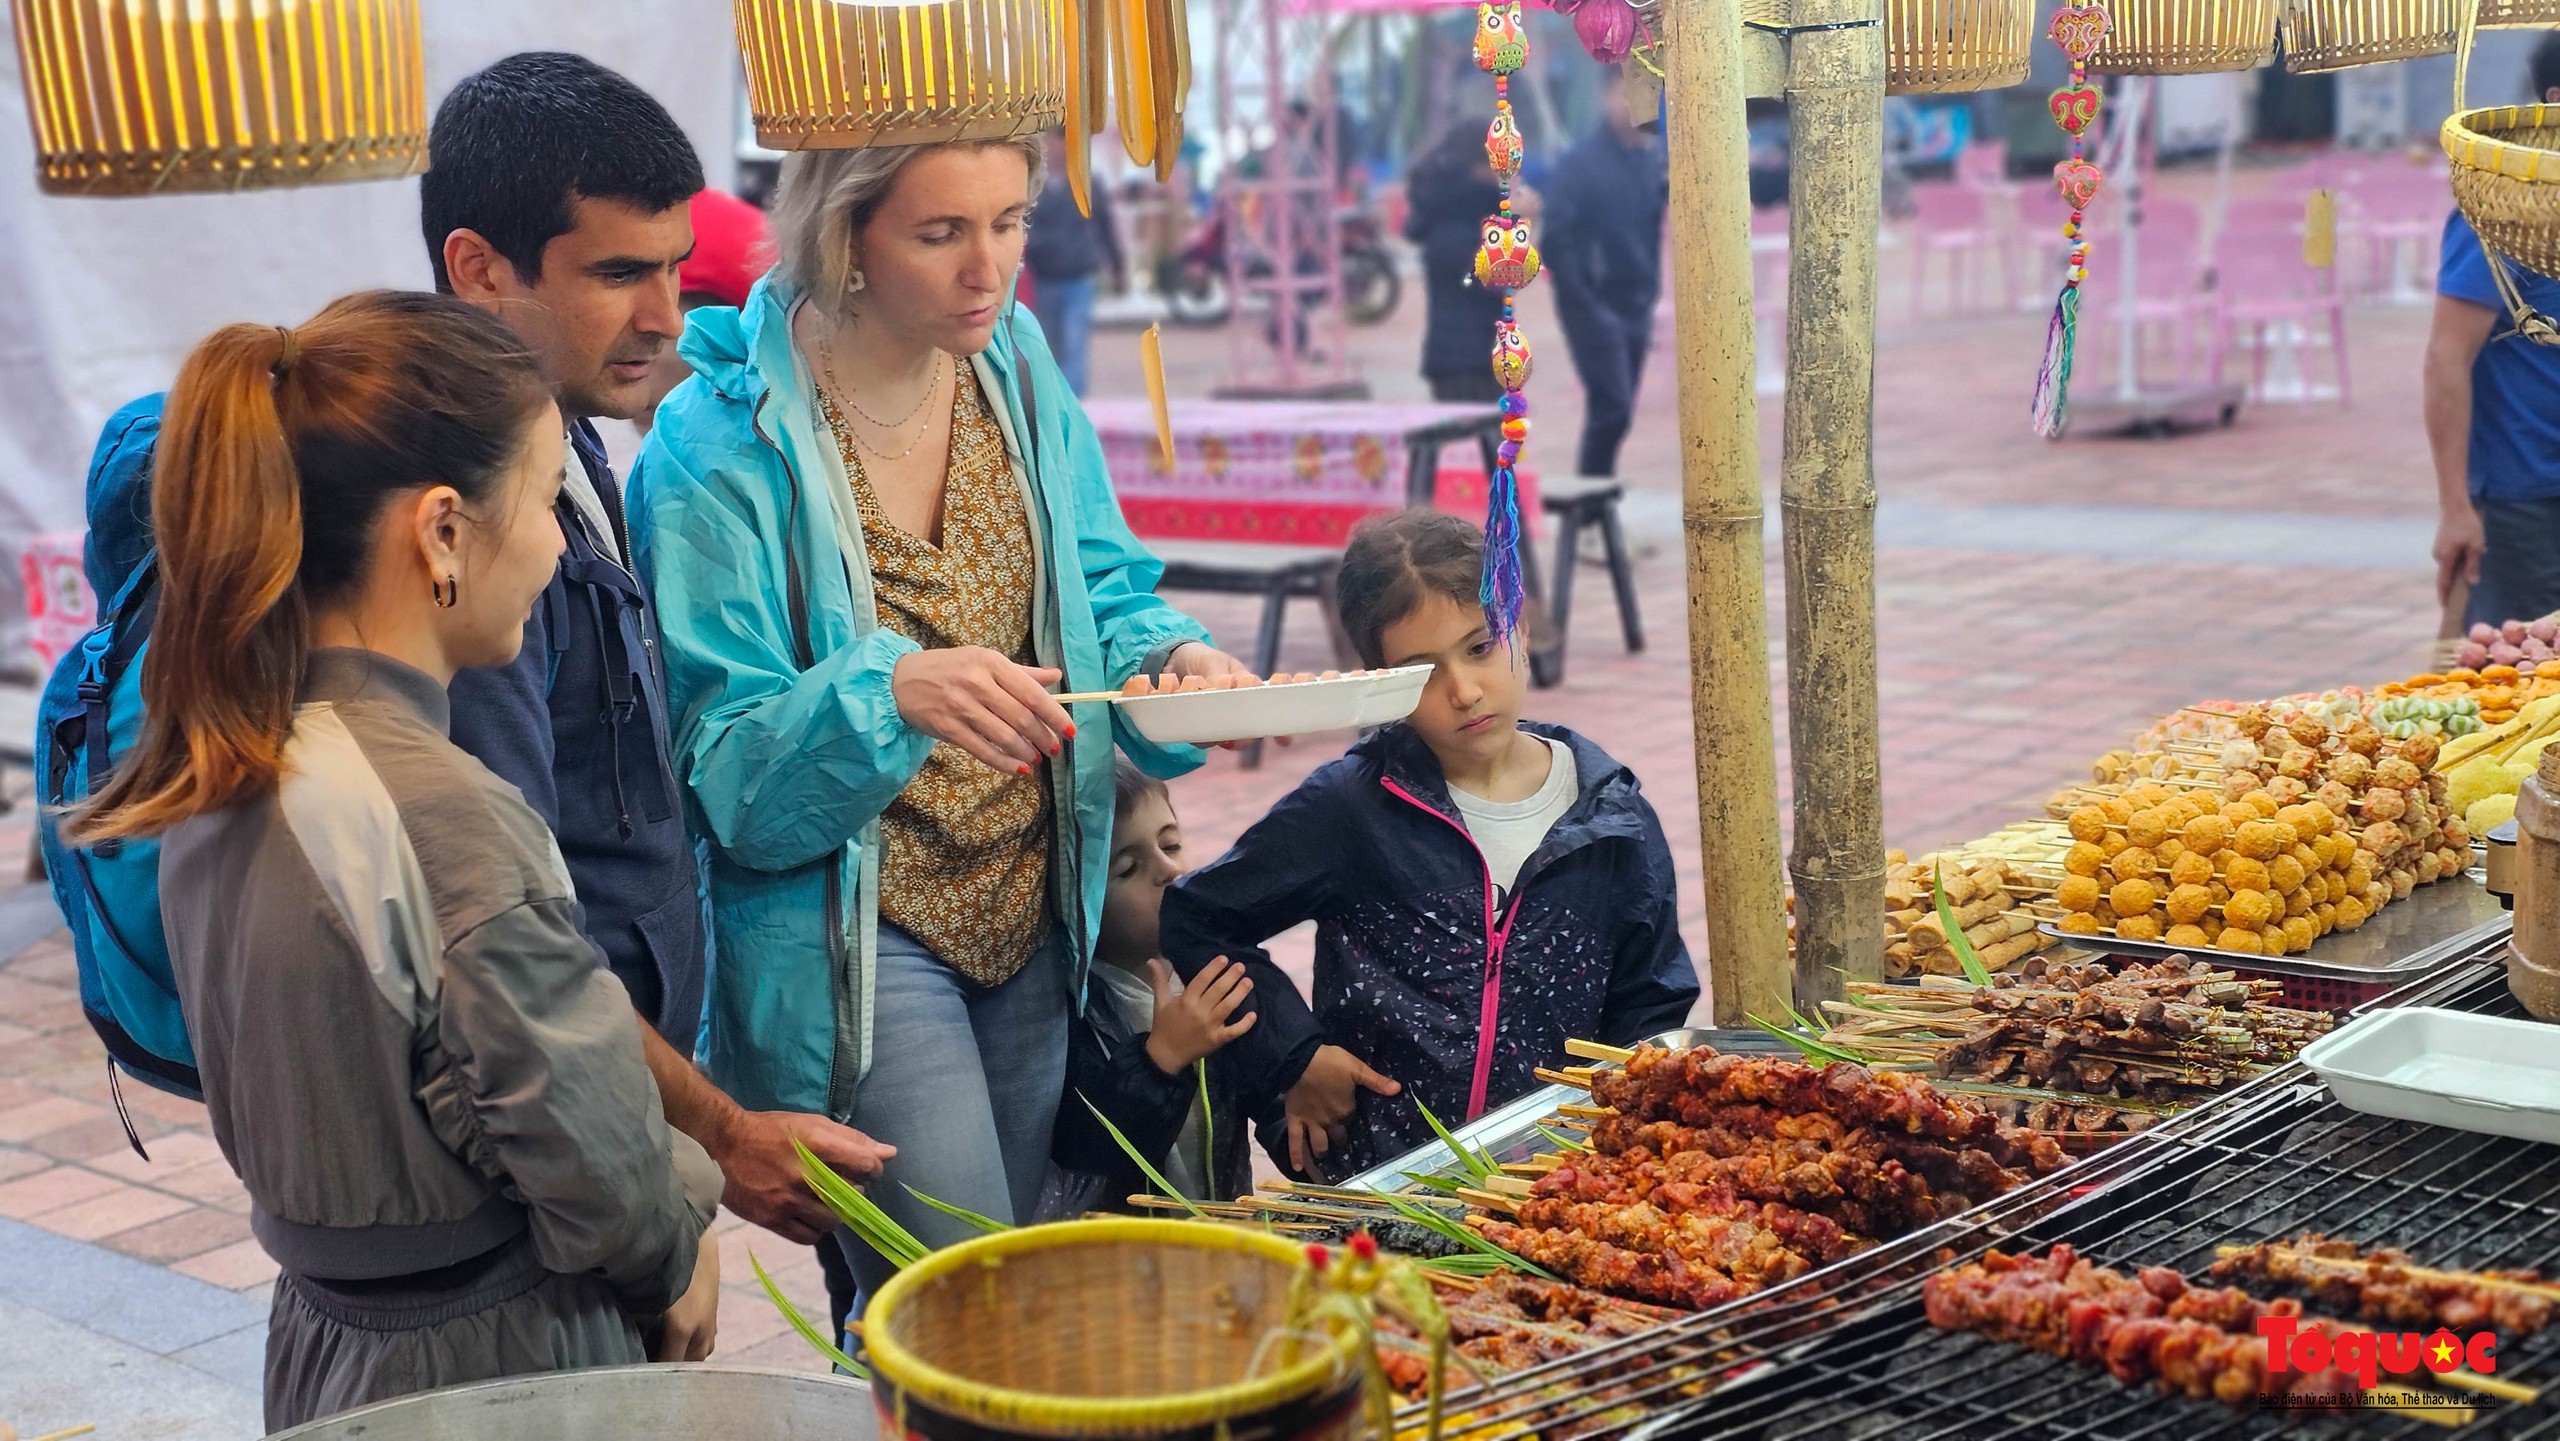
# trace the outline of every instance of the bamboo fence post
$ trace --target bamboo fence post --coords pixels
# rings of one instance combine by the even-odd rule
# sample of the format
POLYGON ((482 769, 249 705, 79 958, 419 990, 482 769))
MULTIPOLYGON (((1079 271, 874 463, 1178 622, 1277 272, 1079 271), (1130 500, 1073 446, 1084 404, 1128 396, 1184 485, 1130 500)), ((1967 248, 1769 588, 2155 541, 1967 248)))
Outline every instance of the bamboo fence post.
POLYGON ((1790 264, 1786 401, 1781 486, 1794 825, 1789 867, 1796 897, 1795 997, 1804 1006, 1842 997, 1844 980, 1882 980, 1885 921, 1875 625, 1875 491, 1872 448, 1873 369, 1885 61, 1882 0, 1791 0, 1786 91, 1790 117, 1790 264))
POLYGON ((1770 1015, 1788 993, 1785 917, 1778 833, 1756 387, 1740 11, 1738 0, 1681 0, 1664 7, 1672 233, 1685 239, 1671 248, 1694 725, 1704 897, 1714 1018, 1719 1025, 1743 1025, 1746 1012, 1770 1015))

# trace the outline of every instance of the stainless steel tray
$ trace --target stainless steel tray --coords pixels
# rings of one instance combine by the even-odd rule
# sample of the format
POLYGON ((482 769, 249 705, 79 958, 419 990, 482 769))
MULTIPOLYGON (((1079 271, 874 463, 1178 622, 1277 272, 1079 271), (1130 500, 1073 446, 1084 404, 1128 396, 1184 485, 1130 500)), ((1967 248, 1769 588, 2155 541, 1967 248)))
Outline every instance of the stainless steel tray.
MULTIPOLYGON (((1516 1162, 1556 1148, 1538 1132, 1536 1122, 1553 1113, 1559 1104, 1587 1104, 1587 1095, 1575 1088, 1553 1085, 1537 1088, 1452 1131, 1463 1143, 1487 1151, 1497 1163, 1516 1162)), ((1408 1174, 1454 1174, 1459 1168, 1445 1146, 1436 1139, 1342 1182, 1344 1188, 1384 1193, 1415 1190, 1408 1174)), ((1647 1042, 1681 1049, 1705 1043, 1730 1053, 1796 1055, 1793 1050, 1767 1033, 1754 1029, 1685 1028, 1646 1038, 1647 1042)))
POLYGON ((2115 954, 2153 958, 2181 955, 2226 962, 2259 972, 2366 983, 2406 981, 2427 972, 2484 943, 2499 938, 2511 928, 2512 917, 2484 885, 2481 871, 2473 869, 2458 877, 2415 889, 2409 898, 2390 904, 2355 932, 2336 932, 2315 942, 2306 952, 2278 957, 2204 949, 2181 950, 2159 942, 2128 941, 2109 936, 2071 935, 2051 921, 2041 923, 2038 930, 2076 945, 2115 954))

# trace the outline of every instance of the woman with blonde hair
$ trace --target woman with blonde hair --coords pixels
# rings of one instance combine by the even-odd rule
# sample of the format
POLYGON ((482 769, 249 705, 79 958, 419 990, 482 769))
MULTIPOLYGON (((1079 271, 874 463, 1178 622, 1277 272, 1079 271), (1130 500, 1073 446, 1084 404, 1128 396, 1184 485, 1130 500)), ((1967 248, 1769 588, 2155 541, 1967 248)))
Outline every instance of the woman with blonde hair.
POLYGON ((162 592, 142 675, 146 730, 113 779, 65 828, 73 844, 160 836, 160 894, 172 964, 217 1143, 249 1192, 253 1233, 281 1266, 267 1338, 265 1413, 270 1430, 408 1392, 510 1374, 707 1355, 717 1295, 716 1249, 701 1242, 721 1186, 706 1154, 665 1126, 629 998, 585 936, 559 848, 519 793, 449 741, 447 686, 458 669, 510 662, 565 543, 552 511, 564 472, 564 424, 533 358, 500 322, 451 297, 378 292, 342 299, 299 328, 234 324, 206 339, 180 370, 163 423, 152 493, 162 592))
MULTIPOLYGON (((964 1239, 967 1228, 912 1198, 915 1191, 1007 1222, 1033 1213, 1062 1088, 1069 1015, 1082 1001, 1111 845, 1114 742, 1158 776, 1196 766, 1196 750, 1149 745, 1099 705, 1061 706, 1048 692, 1112 689, 1139 672, 1212 677, 1244 669, 1153 592, 1161 569, 1125 529, 1095 433, 1013 288, 1042 171, 1038 142, 1029 138, 797 153, 785 160, 773 218, 779 262, 741 309, 696 311, 681 348, 696 374, 663 404, 634 481, 634 540, 660 609, 678 731, 676 764, 709 844, 716 944, 708 1070, 744 1104, 822 1111, 897 1149, 876 1200, 929 1244, 964 1239)), ((849 1257, 868 1291, 887 1274, 887 1263, 858 1245, 849 1257)))

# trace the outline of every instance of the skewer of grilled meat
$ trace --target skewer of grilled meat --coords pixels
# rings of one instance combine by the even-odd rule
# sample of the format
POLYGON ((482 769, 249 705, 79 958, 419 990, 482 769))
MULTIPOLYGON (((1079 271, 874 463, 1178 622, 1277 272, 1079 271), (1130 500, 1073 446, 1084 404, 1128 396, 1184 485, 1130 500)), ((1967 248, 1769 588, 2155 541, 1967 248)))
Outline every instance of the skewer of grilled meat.
POLYGON ((2212 1263, 2208 1273, 2217 1278, 2251 1278, 2301 1287, 2326 1306, 2401 1325, 2438 1325, 2459 1331, 2490 1328, 2505 1334, 2531 1334, 2551 1321, 2551 1300, 2518 1287, 2546 1285, 2535 1271, 2443 1272, 2417 1266, 2406 1252, 2388 1248, 2370 1249, 2313 1233, 2282 1244, 2262 1243, 2240 1249, 2212 1263))
POLYGON ((1716 1125, 1693 1128, 1675 1121, 1640 1121, 1621 1116, 1605 1118, 1593 1129, 1592 1150, 1601 1155, 1646 1153, 1663 1158, 1696 1151, 1719 1159, 1763 1156, 1792 1163, 1814 1161, 1829 1155, 1852 1155, 1877 1165, 1892 1162, 1922 1180, 1932 1190, 1978 1201, 2002 1194, 2026 1182, 2026 1174, 2002 1167, 1987 1153, 1907 1137, 1846 1128, 1829 1116, 1785 1117, 1761 1107, 1737 1108, 1716 1125))
POLYGON ((1984 1149, 2000 1164, 2054 1170, 2066 1160, 2057 1142, 2018 1133, 1966 1098, 1940 1093, 1919 1077, 1901 1073, 1879 1073, 1849 1062, 1834 1062, 1818 1070, 1801 1063, 1768 1057, 1722 1055, 1705 1046, 1675 1052, 1645 1046, 1619 1071, 1601 1073, 1593 1079, 1593 1102, 1645 1120, 1675 1120, 1698 1126, 1718 1124, 1722 1112, 1737 1105, 1756 1105, 1792 1113, 1823 1112, 1846 1124, 1984 1149))
MULTIPOLYGON (((2287 1395, 2350 1396, 2362 1390, 2355 1377, 2334 1367, 2308 1375, 2267 1376, 2264 1340, 2253 1331, 2259 1315, 2301 1315, 2293 1301, 2264 1302, 2237 1289, 2196 1288, 2172 1268, 2152 1267, 2131 1275, 2082 1260, 2068 1245, 2056 1245, 2041 1258, 1987 1251, 1982 1260, 1932 1276, 1923 1288, 1929 1321, 1942 1329, 1971 1331, 2088 1365, 2102 1365, 2126 1385, 2150 1378, 2164 1391, 2249 1406, 2276 1381, 2287 1395)), ((2302 1327, 2333 1332, 2344 1328, 2336 1321, 2303 1317, 2302 1327)))
POLYGON ((1694 1265, 1678 1251, 1653 1252, 1634 1250, 1576 1232, 1545 1230, 1479 1218, 1471 1222, 1490 1242, 1522 1258, 1595 1289, 1686 1309, 1704 1310, 1761 1288, 1757 1282, 1745 1284, 1708 1265, 1694 1265))

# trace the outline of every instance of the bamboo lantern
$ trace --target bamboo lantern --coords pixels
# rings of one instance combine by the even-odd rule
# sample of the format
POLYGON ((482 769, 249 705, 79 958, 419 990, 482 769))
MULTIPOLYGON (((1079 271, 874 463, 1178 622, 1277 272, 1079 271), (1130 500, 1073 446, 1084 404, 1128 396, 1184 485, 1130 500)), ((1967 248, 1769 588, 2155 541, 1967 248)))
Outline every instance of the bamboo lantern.
POLYGON ((2282 0, 2111 0, 2112 25, 2085 68, 2093 74, 2162 75, 2241 71, 2264 64, 2273 52, 2282 0))
POLYGON ((406 176, 424 168, 428 129, 418 0, 43 0, 13 0, 14 31, 37 153, 39 186, 45 193, 98 196, 241 190, 406 176))
POLYGON ((1885 7, 1886 91, 1890 94, 1952 93, 2002 88, 2023 82, 2027 75, 2037 12, 2032 0, 1889 0, 1885 7))
POLYGON ((2323 72, 2364 65, 2449 53, 2455 46, 2460 0, 2286 0, 2282 31, 2286 69, 2296 73, 2323 72))
POLYGON ((757 140, 773 150, 804 150, 1005 138, 1030 134, 1062 121, 1070 83, 1067 66, 1081 57, 1068 37, 1059 0, 947 0, 939 4, 895 5, 842 3, 838 0, 736 0, 736 24, 757 140))
POLYGON ((2463 37, 2455 78, 2455 111, 2443 124, 2439 139, 2451 163, 2450 180, 2455 200, 2488 251, 2492 275, 2520 331, 2546 343, 2560 343, 2553 318, 2532 315, 2504 266, 2509 259, 2549 276, 2560 276, 2560 105, 2534 104, 2473 109, 2467 106, 2468 67, 2472 51, 2470 35, 2463 37))
POLYGON ((2560 26, 2560 0, 2481 0, 2477 24, 2481 28, 2539 28, 2560 26))

